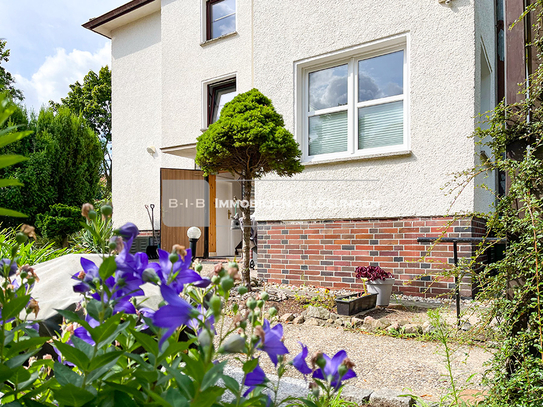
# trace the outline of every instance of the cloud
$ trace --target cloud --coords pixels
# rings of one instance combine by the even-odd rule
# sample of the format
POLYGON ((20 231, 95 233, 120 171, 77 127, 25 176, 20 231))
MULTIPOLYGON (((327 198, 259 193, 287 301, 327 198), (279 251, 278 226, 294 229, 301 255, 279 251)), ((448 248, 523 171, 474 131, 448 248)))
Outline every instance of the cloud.
POLYGON ((95 53, 75 49, 68 54, 64 48, 56 48, 56 55, 46 57, 45 61, 33 75, 29 79, 17 74, 14 75, 16 82, 15 86, 22 90, 25 96, 25 103, 29 109, 33 109, 37 112, 45 104, 52 100, 59 103, 61 98, 66 97, 69 91, 69 86, 77 81, 81 82, 86 74, 91 70, 98 71, 102 66, 110 65, 110 44, 106 43, 104 47, 99 50, 95 53))

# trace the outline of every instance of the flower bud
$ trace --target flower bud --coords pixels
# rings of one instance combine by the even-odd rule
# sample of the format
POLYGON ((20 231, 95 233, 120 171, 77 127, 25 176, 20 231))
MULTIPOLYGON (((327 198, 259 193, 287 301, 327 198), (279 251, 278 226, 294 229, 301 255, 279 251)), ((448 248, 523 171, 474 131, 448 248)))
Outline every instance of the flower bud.
POLYGON ((172 263, 176 263, 179 259, 179 255, 175 254, 177 253, 173 253, 169 255, 169 261, 172 263))
POLYGON ((109 205, 104 205, 100 208, 101 214, 107 217, 111 216, 112 212, 112 207, 109 205))
POLYGON ((256 308, 257 304, 257 303, 253 298, 249 298, 246 303, 247 307, 251 310, 254 310, 256 308))
POLYGON ((266 302, 262 300, 258 300, 257 303, 257 307, 259 308, 263 308, 263 307, 265 303, 266 302))
POLYGON ((320 393, 320 389, 318 385, 314 382, 310 383, 309 387, 313 395, 316 399, 319 399, 320 393))
POLYGON ((322 353, 319 353, 317 357, 315 362, 317 366, 321 368, 322 369, 324 369, 326 365, 326 361, 323 356, 322 353))
POLYGON ((117 243, 115 241, 111 241, 108 245, 109 249, 111 250, 115 250, 117 247, 117 243))
POLYGON ((348 371, 347 367, 343 364, 341 364, 338 368, 338 373, 340 378, 344 376, 347 372, 348 371))
POLYGON ((247 321, 245 320, 241 320, 239 324, 240 328, 245 329, 247 326, 247 321))
POLYGON ((209 300, 210 309, 211 308, 213 313, 215 316, 219 316, 220 314, 222 304, 221 299, 221 298, 215 295, 209 300))
POLYGON ((142 279, 144 282, 148 282, 156 285, 160 281, 158 276, 155 270, 151 268, 148 268, 143 271, 142 275, 142 279))
POLYGON ((247 287, 245 286, 239 286, 238 289, 238 293, 241 295, 243 295, 247 293, 248 291, 247 287))
POLYGON ((262 292, 260 295, 261 300, 266 301, 269 299, 269 294, 266 292, 262 292))
POLYGON ((32 226, 25 224, 24 223, 21 227, 21 232, 30 238, 33 238, 35 241, 36 239, 35 228, 32 226))
POLYGON ((97 218, 97 214, 94 210, 90 210, 88 213, 88 219, 93 220, 95 220, 97 218))
POLYGON ((194 269, 196 272, 201 273, 202 269, 203 269, 203 265, 199 262, 195 264, 194 269))
POLYGON ((24 233, 20 232, 19 231, 16 235, 16 240, 18 244, 22 244, 26 242, 28 239, 28 238, 24 233))
POLYGON ((212 284, 216 285, 217 284, 221 281, 219 280, 221 280, 219 276, 213 276, 211 279, 212 284))
POLYGON ((94 211, 94 209, 93 205, 89 203, 86 203, 82 205, 82 209, 81 212, 82 216, 88 219, 89 219, 89 215, 90 211, 94 211))
POLYGON ((268 311, 268 312, 270 316, 271 317, 275 317, 277 314, 277 309, 275 307, 271 307, 268 311))
POLYGON ((27 313, 29 313, 33 312, 37 318, 40 308, 37 301, 34 299, 30 299, 30 300, 27 307, 27 313))
POLYGON ((223 345, 219 350, 219 352, 224 353, 239 353, 244 351, 246 339, 238 334, 231 334, 225 341, 223 345))
POLYGON ((239 309, 239 305, 236 303, 234 303, 232 307, 232 311, 235 313, 237 313, 239 309))
POLYGON ((225 292, 225 293, 229 291, 230 291, 234 284, 234 280, 233 279, 229 277, 226 277, 221 280, 221 286, 225 292))
POLYGON ((204 348, 209 347, 211 344, 213 339, 210 333, 207 329, 202 329, 198 337, 199 342, 203 349, 204 348))
POLYGON ((25 271, 21 271, 20 276, 22 279, 25 279, 28 275, 29 274, 25 271))

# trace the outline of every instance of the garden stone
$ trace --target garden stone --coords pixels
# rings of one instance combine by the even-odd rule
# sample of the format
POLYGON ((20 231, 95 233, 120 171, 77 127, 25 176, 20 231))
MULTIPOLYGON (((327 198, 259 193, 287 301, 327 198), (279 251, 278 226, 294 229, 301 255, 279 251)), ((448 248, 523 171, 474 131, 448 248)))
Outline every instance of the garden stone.
POLYGON ((299 324, 303 324, 305 321, 305 319, 303 315, 300 315, 292 320, 292 323, 297 325, 299 324))
POLYGON ((308 318, 305 323, 306 325, 315 326, 321 326, 323 323, 323 321, 319 319, 315 318, 308 318))
POLYGON ((335 325, 339 326, 343 326, 344 325, 344 321, 340 318, 339 318, 334 321, 335 325))
POLYGON ((413 405, 413 401, 411 397, 406 396, 402 397, 398 397, 403 393, 387 389, 382 389, 372 393, 369 399, 371 407, 409 407, 413 405))
POLYGON ((464 322, 461 326, 461 330, 465 331, 469 331, 472 327, 471 323, 468 321, 464 322))
POLYGON ((283 315, 282 315, 280 319, 283 322, 289 322, 295 319, 295 315, 292 313, 287 313, 283 315))
POLYGON ((335 320, 331 318, 327 320, 326 319, 326 324, 329 325, 334 325, 335 320))
POLYGON ((408 324, 403 327, 403 329, 404 333, 409 334, 419 334, 422 332, 422 328, 420 325, 414 324, 408 324))
POLYGON ((347 401, 356 403, 360 405, 365 404, 368 402, 373 391, 368 389, 360 389, 353 386, 345 386, 341 394, 341 398, 347 401))
POLYGON ((396 332, 400 330, 400 326, 398 322, 393 322, 386 330, 390 333, 396 331, 396 332))
POLYGON ((436 328, 428 321, 426 321, 422 326, 423 333, 425 334, 429 334, 435 331, 436 328))
POLYGON ((330 312, 327 310, 321 307, 309 306, 307 310, 307 317, 310 318, 316 318, 326 320, 330 318, 330 312))
POLYGON ((399 325, 402 326, 410 324, 410 321, 406 319, 402 319, 398 321, 399 325))
POLYGON ((350 322, 353 328, 357 328, 361 327, 364 323, 364 320, 356 317, 353 317, 350 322))

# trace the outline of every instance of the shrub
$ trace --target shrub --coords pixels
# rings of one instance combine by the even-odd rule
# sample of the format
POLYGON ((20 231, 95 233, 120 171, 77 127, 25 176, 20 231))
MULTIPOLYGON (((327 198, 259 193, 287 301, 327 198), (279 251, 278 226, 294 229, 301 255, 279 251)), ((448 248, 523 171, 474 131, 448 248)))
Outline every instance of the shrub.
POLYGON ((37 214, 37 226, 43 236, 49 239, 52 239, 66 247, 67 245, 67 237, 77 232, 83 228, 81 221, 82 221, 81 212, 79 208, 61 204, 50 205, 50 209, 46 214, 37 214))

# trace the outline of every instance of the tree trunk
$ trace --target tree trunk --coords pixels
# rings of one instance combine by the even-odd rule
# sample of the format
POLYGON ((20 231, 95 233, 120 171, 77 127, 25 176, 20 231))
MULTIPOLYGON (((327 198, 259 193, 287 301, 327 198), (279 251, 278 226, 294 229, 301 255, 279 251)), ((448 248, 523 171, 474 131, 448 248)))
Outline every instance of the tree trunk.
POLYGON ((250 276, 250 241, 251 223, 250 207, 252 183, 244 177, 243 184, 243 199, 241 207, 241 211, 243 215, 243 253, 242 276, 243 282, 249 291, 251 291, 250 276))

